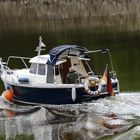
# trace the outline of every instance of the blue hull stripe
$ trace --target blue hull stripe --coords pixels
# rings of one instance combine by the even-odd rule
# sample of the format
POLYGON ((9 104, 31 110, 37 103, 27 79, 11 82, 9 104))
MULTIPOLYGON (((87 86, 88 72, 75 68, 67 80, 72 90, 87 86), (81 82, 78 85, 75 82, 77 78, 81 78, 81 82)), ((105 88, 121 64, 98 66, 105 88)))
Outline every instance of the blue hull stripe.
POLYGON ((31 104, 29 103, 36 104, 74 104, 90 101, 94 99, 104 98, 105 97, 109 95, 107 94, 97 97, 92 96, 87 94, 82 86, 82 88, 76 88, 76 99, 74 102, 72 99, 72 89, 70 88, 39 88, 33 87, 35 88, 29 87, 24 87, 15 85, 11 85, 7 84, 7 88, 9 88, 13 90, 14 94, 14 99, 17 101, 25 102, 31 104))

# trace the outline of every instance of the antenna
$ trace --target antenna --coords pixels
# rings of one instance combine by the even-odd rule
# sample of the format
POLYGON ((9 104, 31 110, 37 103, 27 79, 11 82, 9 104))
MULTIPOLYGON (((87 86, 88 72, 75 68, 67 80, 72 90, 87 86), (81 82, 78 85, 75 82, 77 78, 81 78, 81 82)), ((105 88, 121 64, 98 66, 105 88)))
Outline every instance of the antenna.
POLYGON ((39 36, 39 47, 38 45, 35 51, 39 52, 38 53, 37 55, 39 56, 40 55, 42 50, 47 50, 42 48, 42 47, 46 47, 46 45, 42 42, 42 38, 43 37, 39 36))

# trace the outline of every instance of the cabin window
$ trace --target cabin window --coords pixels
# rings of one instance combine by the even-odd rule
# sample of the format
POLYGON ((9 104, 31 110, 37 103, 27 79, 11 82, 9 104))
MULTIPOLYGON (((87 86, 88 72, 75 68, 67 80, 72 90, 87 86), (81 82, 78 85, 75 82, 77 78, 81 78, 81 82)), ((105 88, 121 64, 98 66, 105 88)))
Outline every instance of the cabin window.
POLYGON ((45 66, 47 65, 43 64, 39 64, 38 67, 38 74, 41 75, 45 75, 45 66))
POLYGON ((37 64, 36 63, 32 63, 30 69, 30 73, 36 74, 37 68, 37 64))

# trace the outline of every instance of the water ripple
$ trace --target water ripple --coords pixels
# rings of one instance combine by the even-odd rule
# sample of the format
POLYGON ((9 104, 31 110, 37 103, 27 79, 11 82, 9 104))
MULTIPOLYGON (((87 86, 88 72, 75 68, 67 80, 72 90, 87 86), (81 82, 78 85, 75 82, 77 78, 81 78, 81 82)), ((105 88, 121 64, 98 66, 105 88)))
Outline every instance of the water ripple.
POLYGON ((3 101, 0 97, 0 106, 1 110, 0 115, 0 136, 6 139, 13 139, 17 138, 17 140, 21 136, 25 139, 46 140, 46 138, 51 140, 54 139, 60 139, 65 140, 74 139, 78 139, 82 140, 87 139, 89 140, 94 139, 100 139, 107 140, 111 139, 116 140, 122 140, 126 139, 131 140, 140 139, 140 97, 140 93, 122 93, 114 97, 110 97, 103 99, 96 100, 89 103, 80 104, 74 105, 47 105, 43 107, 41 106, 20 106, 10 103, 3 101))

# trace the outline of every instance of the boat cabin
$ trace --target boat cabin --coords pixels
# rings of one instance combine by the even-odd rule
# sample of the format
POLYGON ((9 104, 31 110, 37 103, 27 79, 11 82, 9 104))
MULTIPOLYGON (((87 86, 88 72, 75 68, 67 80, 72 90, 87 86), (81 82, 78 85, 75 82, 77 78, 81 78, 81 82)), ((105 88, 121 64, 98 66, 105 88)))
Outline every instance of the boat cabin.
POLYGON ((59 57, 54 65, 50 63, 50 55, 48 54, 46 55, 41 55, 34 57, 29 61, 31 64, 30 68, 29 73, 33 75, 37 78, 43 82, 44 81, 46 83, 52 83, 63 84, 67 84, 66 76, 67 76, 70 67, 73 67, 75 71, 79 73, 81 75, 86 76, 89 72, 93 72, 92 71, 87 62, 90 59, 84 58, 82 58, 78 56, 63 56, 59 57))
POLYGON ((13 79, 21 84, 25 84, 29 83, 31 85, 36 85, 40 84, 45 86, 47 82, 47 84, 69 84, 67 81, 67 75, 69 72, 69 68, 71 67, 79 74, 78 77, 73 84, 78 83, 82 83, 84 82, 84 78, 89 74, 87 73, 92 73, 93 75, 93 72, 89 65, 88 64, 89 59, 86 52, 88 51, 86 48, 75 45, 62 45, 52 49, 48 54, 42 55, 41 54, 39 48, 38 51, 39 51, 38 55, 32 58, 20 57, 14 56, 10 56, 7 61, 7 69, 9 72, 8 66, 10 59, 21 59, 24 64, 26 68, 20 69, 15 70, 14 73, 10 71, 10 73, 13 73, 12 75, 9 75, 9 78, 13 79), (28 67, 24 60, 26 59, 29 60, 30 65, 29 69, 28 67))

